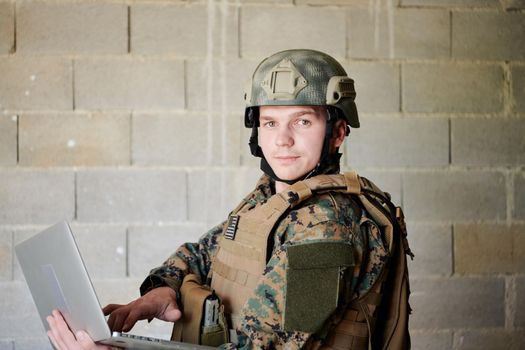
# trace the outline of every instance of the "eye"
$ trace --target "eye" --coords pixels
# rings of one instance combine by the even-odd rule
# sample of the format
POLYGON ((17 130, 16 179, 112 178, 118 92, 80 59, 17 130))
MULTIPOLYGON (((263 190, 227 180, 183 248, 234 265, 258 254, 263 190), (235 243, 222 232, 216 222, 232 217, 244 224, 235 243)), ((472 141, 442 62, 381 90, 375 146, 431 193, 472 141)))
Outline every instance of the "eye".
POLYGON ((275 121, 266 121, 268 122, 264 122, 263 125, 264 127, 268 128, 272 128, 276 126, 276 125, 275 121))
POLYGON ((311 125, 313 123, 310 120, 306 119, 298 119, 296 122, 297 125, 302 127, 306 127, 311 125))

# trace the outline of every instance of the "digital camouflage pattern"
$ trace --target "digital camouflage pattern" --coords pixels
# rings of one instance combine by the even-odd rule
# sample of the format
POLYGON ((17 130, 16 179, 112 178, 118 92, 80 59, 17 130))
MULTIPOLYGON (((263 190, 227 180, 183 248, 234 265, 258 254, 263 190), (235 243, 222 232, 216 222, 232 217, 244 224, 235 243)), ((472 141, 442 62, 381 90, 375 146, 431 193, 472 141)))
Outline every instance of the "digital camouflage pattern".
MULTIPOLYGON (((384 266, 387 254, 377 225, 366 217, 366 212, 359 207, 356 199, 341 193, 333 192, 315 196, 302 203, 281 220, 273 234, 273 245, 272 254, 254 292, 243 307, 243 319, 241 329, 237 329, 238 342, 221 345, 222 349, 299 349, 308 342, 323 336, 331 325, 336 323, 347 302, 363 295, 369 290, 384 266), (283 329, 283 316, 286 280, 287 248, 293 244, 309 242, 325 242, 327 241, 343 241, 352 244, 355 264, 354 272, 345 275, 344 283, 346 292, 341 298, 343 304, 326 323, 325 327, 314 334, 283 329)), ((187 243, 183 245, 159 267, 152 270, 140 288, 142 294, 158 286, 167 285, 178 291, 184 276, 189 273, 197 274, 204 283, 209 274, 225 222, 209 230, 197 243, 187 243)), ((272 185, 268 176, 263 175, 254 191, 244 199, 243 211, 252 209, 266 202, 272 194, 272 185)))

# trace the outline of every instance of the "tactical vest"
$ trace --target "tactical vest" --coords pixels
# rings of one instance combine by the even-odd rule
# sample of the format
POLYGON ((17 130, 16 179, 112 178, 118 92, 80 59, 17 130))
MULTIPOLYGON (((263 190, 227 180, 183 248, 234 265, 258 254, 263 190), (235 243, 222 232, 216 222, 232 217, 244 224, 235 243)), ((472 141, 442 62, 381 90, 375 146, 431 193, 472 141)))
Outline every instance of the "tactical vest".
POLYGON ((363 296, 344 306, 346 311, 340 319, 334 320, 326 339, 307 342, 306 349, 406 349, 410 347, 410 341, 408 333, 408 277, 405 252, 411 254, 408 247, 401 209, 393 207, 388 195, 379 190, 371 181, 358 176, 354 171, 345 174, 329 175, 321 175, 295 183, 282 192, 274 195, 265 203, 251 210, 245 210, 245 200, 231 213, 212 265, 213 276, 211 286, 221 298, 226 312, 230 317, 233 328, 241 328, 241 309, 255 288, 267 262, 268 240, 276 226, 289 210, 306 200, 317 194, 333 191, 353 195, 360 200, 362 206, 380 227, 385 239, 391 262, 386 264, 389 268, 384 269, 370 290, 363 296), (381 288, 388 283, 388 293, 381 288))

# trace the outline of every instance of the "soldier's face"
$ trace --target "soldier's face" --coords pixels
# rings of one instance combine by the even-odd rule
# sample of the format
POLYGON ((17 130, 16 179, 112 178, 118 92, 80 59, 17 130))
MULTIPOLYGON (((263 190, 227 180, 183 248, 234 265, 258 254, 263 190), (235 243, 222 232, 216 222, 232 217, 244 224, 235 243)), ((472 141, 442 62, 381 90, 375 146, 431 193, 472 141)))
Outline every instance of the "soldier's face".
POLYGON ((260 111, 259 144, 269 164, 277 176, 284 180, 293 180, 306 174, 314 168, 319 161, 324 140, 327 116, 325 108, 316 106, 261 106, 260 111))

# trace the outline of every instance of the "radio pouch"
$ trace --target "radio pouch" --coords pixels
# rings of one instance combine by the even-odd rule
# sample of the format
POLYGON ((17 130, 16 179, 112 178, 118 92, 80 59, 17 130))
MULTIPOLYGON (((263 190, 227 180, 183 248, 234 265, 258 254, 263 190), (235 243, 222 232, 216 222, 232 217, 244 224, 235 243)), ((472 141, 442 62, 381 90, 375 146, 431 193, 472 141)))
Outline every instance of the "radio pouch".
POLYGON ((197 275, 189 274, 184 279, 180 289, 181 297, 181 304, 182 317, 174 325, 171 340, 210 346, 217 346, 228 342, 228 328, 225 321, 224 308, 220 303, 219 299, 211 289, 207 286, 200 284, 197 275))

